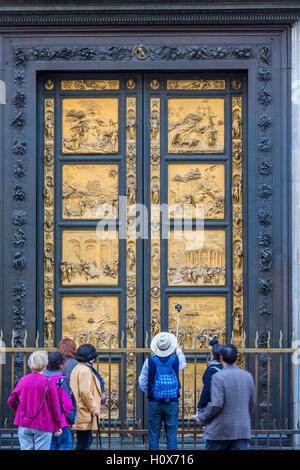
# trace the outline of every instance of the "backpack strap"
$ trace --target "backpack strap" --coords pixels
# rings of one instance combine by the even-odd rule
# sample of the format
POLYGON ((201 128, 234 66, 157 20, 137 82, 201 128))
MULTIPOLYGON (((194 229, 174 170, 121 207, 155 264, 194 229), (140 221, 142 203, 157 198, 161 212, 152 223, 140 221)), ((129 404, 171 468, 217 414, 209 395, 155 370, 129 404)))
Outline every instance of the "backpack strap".
POLYGON ((210 366, 210 369, 213 369, 217 371, 217 372, 221 370, 221 369, 215 366, 210 366))

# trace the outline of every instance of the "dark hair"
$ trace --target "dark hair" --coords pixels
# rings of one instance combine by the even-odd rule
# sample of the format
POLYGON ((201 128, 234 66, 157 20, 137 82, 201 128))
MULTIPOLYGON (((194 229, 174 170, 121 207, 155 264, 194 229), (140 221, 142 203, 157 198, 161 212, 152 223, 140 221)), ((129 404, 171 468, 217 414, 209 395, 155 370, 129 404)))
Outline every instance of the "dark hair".
POLYGON ((48 354, 48 361, 47 370, 52 371, 57 371, 60 369, 60 365, 64 364, 64 358, 62 354, 60 352, 56 351, 48 354))
POLYGON ((213 359, 219 361, 220 359, 222 347, 221 345, 217 343, 218 344, 214 344, 212 348, 212 353, 213 359))
POLYGON ((228 345, 224 345, 221 349, 221 355, 225 363, 229 364, 233 364, 236 361, 238 353, 236 346, 232 344, 226 344, 228 345))
POLYGON ((76 353, 76 345, 74 341, 72 339, 68 338, 62 338, 58 344, 57 349, 63 356, 71 358, 74 358, 76 353))
POLYGON ((85 345, 81 345, 77 350, 75 358, 78 362, 88 362, 96 358, 98 354, 97 353, 95 347, 91 344, 83 344, 85 345))

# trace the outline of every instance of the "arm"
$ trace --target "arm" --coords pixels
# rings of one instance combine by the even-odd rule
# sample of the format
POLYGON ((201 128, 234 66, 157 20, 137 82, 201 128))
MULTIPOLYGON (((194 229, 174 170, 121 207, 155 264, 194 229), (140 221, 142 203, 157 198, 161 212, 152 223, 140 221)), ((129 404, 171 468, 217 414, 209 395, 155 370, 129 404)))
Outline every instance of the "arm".
POLYGON ((213 372, 212 374, 208 367, 203 376, 203 387, 202 391, 198 405, 198 409, 202 409, 206 407, 210 400, 211 380, 212 382, 213 372))
POLYGON ((20 390, 20 381, 10 395, 7 402, 11 409, 15 411, 17 410, 18 403, 20 390))
POLYGON ((206 410, 200 414, 200 421, 202 424, 206 424, 213 420, 213 418, 219 414, 222 409, 224 405, 224 398, 225 392, 223 383, 219 376, 221 374, 215 374, 212 379, 211 388, 211 400, 208 404, 206 410))
POLYGON ((73 425, 75 422, 75 412, 72 399, 71 396, 71 391, 69 385, 66 377, 63 381, 59 390, 59 394, 65 416, 66 416, 69 424, 73 425))
POLYGON ((50 395, 50 404, 54 423, 56 424, 57 430, 61 429, 62 425, 62 418, 61 420, 62 415, 59 397, 59 395, 56 384, 54 381, 50 380, 49 385, 49 387, 48 391, 50 395))
POLYGON ((180 347, 177 347, 176 350, 176 354, 179 360, 179 371, 185 368, 187 364, 186 365, 186 361, 185 356, 180 347))
POLYGON ((148 391, 148 381, 149 369, 148 360, 147 358, 143 365, 138 381, 139 381, 139 385, 142 391, 145 393, 148 391))
POLYGON ((91 392, 92 380, 92 376, 93 372, 87 367, 80 372, 79 383, 79 395, 83 401, 88 410, 92 413, 94 411, 98 410, 98 407, 96 402, 91 392))

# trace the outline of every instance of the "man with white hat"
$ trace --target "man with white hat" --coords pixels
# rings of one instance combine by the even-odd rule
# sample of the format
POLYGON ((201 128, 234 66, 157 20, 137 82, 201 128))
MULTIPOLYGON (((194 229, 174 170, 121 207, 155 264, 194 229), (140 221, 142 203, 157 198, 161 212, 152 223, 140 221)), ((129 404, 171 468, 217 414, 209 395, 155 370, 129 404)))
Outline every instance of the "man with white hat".
POLYGON ((149 450, 159 450, 159 441, 161 426, 164 421, 168 450, 177 450, 177 436, 179 409, 179 404, 178 400, 180 395, 179 391, 180 387, 179 375, 179 371, 186 367, 186 360, 184 354, 178 345, 176 337, 172 334, 167 332, 162 332, 153 337, 150 347, 155 356, 151 356, 144 362, 139 379, 139 384, 142 391, 148 394, 148 417, 149 439, 149 450), (176 351, 176 355, 172 354, 176 351))

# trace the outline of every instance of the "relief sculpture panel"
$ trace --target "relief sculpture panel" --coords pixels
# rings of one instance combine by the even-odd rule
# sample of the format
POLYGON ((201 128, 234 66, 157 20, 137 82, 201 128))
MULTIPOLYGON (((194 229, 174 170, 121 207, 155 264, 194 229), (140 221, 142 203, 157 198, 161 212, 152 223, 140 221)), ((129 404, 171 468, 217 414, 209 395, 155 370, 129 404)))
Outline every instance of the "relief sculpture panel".
POLYGON ((95 90, 99 91, 104 90, 118 90, 120 87, 119 80, 86 80, 82 79, 78 80, 61 80, 61 90, 95 90))
POLYGON ((62 336, 70 338, 74 340, 77 346, 87 343, 93 344, 98 349, 112 347, 118 347, 119 341, 119 304, 117 296, 65 296, 62 300, 62 336))
POLYGON ((187 230, 181 231, 179 230, 169 231, 168 254, 168 281, 170 286, 189 286, 212 285, 225 285, 225 230, 187 230))
POLYGON ((224 164, 179 164, 169 164, 168 169, 168 194, 169 216, 174 219, 183 217, 188 218, 198 219, 202 216, 207 219, 224 219, 224 164))
POLYGON ((118 98, 67 98, 63 100, 62 109, 62 152, 65 154, 89 154, 93 153, 100 154, 114 154, 118 152, 118 98))
POLYGON ((197 80, 167 80, 167 89, 172 90, 212 90, 225 89, 226 85, 225 80, 208 80, 201 78, 197 80))
POLYGON ((218 98, 177 98, 168 100, 168 153, 224 153, 224 99, 218 98))
POLYGON ((63 230, 62 259, 60 266, 62 283, 63 286, 108 285, 118 285, 118 239, 115 231, 109 232, 99 231, 99 239, 95 230, 63 230))
POLYGON ((62 179, 63 183, 62 194, 62 210, 64 219, 98 219, 109 218, 113 219, 117 218, 118 210, 118 165, 114 164, 100 164, 82 165, 84 164, 70 165, 63 165, 63 175, 62 179))
MULTIPOLYGON (((221 344, 225 340, 226 308, 226 298, 213 296, 173 296, 169 298, 169 331, 176 335, 177 323, 177 313, 173 307, 177 304, 182 304, 183 308, 180 313, 179 320, 179 330, 178 337, 181 345, 184 341, 184 346, 188 348, 194 348, 195 340, 196 335, 201 334, 216 338, 221 344)), ((197 347, 206 346, 205 343, 197 342, 197 347)))
POLYGON ((101 362, 102 363, 96 363, 94 366, 101 375, 105 383, 106 403, 101 405, 101 419, 109 419, 109 417, 114 420, 119 418, 119 385, 120 387, 119 378, 119 363, 111 363, 110 368, 110 375, 109 372, 109 364, 101 362), (109 374, 110 376, 110 396, 109 393, 109 374), (109 407, 110 409, 110 416, 109 413, 109 407))
MULTIPOLYGON (((184 390, 181 390, 181 394, 184 395, 180 398, 179 411, 179 418, 183 418, 182 407, 182 402, 183 400, 184 415, 184 419, 189 420, 195 413, 197 409, 197 405, 203 388, 202 378, 207 366, 205 362, 202 363, 198 362, 195 367, 194 363, 188 363, 184 371, 179 371, 179 376, 181 384, 185 383, 184 384, 184 390)), ((181 426, 182 422, 178 424, 181 426)))

